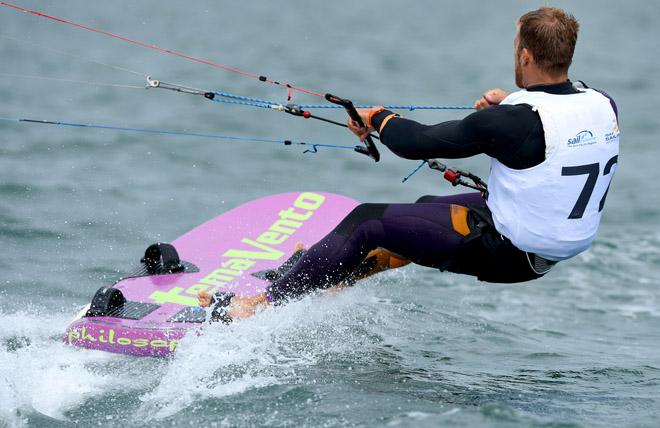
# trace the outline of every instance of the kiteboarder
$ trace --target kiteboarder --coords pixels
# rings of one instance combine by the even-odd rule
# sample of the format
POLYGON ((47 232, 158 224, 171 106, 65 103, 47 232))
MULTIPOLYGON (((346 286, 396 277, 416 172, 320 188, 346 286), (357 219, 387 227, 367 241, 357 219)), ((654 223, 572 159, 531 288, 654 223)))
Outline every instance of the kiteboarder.
MULTIPOLYGON (((259 307, 294 299, 316 290, 332 287, 348 278, 371 252, 379 247, 420 265, 473 276, 486 282, 509 283, 528 281, 542 277, 558 262, 572 257, 588 249, 596 235, 610 182, 618 159, 619 134, 616 104, 607 94, 588 88, 583 82, 570 82, 568 75, 577 39, 579 24, 573 16, 558 8, 542 7, 520 16, 514 41, 515 83, 522 90, 509 94, 500 89, 488 90, 475 104, 476 112, 464 118, 428 126, 402 117, 384 108, 362 109, 358 111, 365 127, 349 119, 348 126, 361 139, 375 131, 384 145, 397 155, 407 159, 462 158, 484 153, 492 159, 487 195, 472 193, 438 197, 426 196, 411 204, 370 203, 359 205, 324 238, 309 248, 285 274, 274 281, 266 294, 249 298, 234 296, 229 305, 226 298, 218 309, 233 318, 249 317, 259 307)), ((207 307, 211 302, 211 295, 201 294, 199 303, 207 307)))

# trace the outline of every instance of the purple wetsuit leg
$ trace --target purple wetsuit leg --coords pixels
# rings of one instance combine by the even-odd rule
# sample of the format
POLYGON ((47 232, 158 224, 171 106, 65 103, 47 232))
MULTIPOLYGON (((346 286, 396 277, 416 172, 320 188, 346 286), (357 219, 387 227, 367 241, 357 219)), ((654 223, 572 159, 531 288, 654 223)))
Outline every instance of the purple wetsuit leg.
POLYGON ((455 195, 439 196, 428 195, 419 198, 416 202, 419 203, 443 203, 460 205, 465 206, 470 205, 485 206, 486 203, 482 196, 480 192, 474 192, 470 193, 460 194, 455 195))
POLYGON ((473 193, 440 197, 423 197, 418 203, 406 204, 363 204, 357 207, 329 234, 310 248, 300 260, 282 277, 273 283, 269 290, 270 296, 274 301, 298 297, 316 289, 325 288, 338 283, 352 273, 364 259, 368 252, 379 247, 386 249, 423 266, 439 268, 453 255, 461 243, 463 236, 453 230, 450 212, 450 205, 485 204, 479 193, 473 193))

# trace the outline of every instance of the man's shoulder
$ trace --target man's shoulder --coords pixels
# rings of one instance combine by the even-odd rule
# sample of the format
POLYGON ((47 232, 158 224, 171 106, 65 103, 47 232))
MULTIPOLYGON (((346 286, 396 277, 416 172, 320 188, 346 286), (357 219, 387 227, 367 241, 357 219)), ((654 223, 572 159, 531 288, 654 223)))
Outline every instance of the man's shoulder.
POLYGON ((608 99, 618 121, 618 108, 616 103, 613 97, 608 93, 603 90, 599 89, 592 89, 595 91, 606 97, 608 99))
POLYGON ((491 127, 495 129, 501 129, 513 125, 521 126, 527 124, 532 125, 536 123, 539 119, 538 113, 533 110, 531 105, 527 104, 518 104, 514 105, 506 104, 501 104, 488 107, 470 114, 464 120, 466 126, 480 126, 491 127))
POLYGON ((587 84, 580 80, 574 82, 574 86, 577 89, 590 89, 594 91, 599 93, 604 96, 609 100, 613 110, 618 120, 618 108, 616 103, 613 97, 609 93, 604 90, 596 88, 590 88, 587 84))

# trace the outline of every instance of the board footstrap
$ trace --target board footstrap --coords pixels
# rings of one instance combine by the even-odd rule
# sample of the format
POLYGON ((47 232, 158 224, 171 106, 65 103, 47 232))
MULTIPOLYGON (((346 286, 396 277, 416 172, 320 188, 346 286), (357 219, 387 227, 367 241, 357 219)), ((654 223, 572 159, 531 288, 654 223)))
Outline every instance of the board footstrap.
POLYGON ((213 308, 211 312, 211 322, 221 322, 224 324, 230 324, 232 321, 232 319, 227 312, 230 303, 235 294, 231 292, 218 292, 212 296, 212 300, 211 307, 213 308))
POLYGON ((296 251, 279 267, 275 269, 270 269, 251 273, 251 275, 257 278, 265 280, 271 282, 271 283, 279 279, 287 273, 302 257, 305 253, 305 249, 301 249, 296 251))

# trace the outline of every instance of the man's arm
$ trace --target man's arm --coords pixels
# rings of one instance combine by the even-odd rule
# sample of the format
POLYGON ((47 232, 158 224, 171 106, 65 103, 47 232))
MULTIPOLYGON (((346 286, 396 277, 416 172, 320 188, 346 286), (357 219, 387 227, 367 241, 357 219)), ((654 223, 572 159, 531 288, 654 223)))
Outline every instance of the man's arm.
MULTIPOLYGON (((398 156, 408 159, 455 158, 461 158, 468 157, 483 153, 483 143, 473 131, 466 127, 462 120, 455 120, 444 122, 434 125, 424 125, 412 120, 397 117, 390 120, 382 130, 380 134, 381 142, 398 156)), ((378 129, 380 125, 379 117, 375 117, 373 121, 374 126, 378 129)), ((390 113, 385 110, 381 115, 390 113)))
POLYGON ((393 113, 386 110, 372 116, 371 121, 373 128, 380 131, 381 142, 398 156, 409 159, 450 158, 464 158, 483 153, 496 158, 509 167, 519 169, 531 167, 543 161, 545 154, 545 145, 541 121, 538 114, 525 105, 502 105, 488 107, 471 114, 461 120, 454 120, 440 123, 436 125, 424 125, 408 119, 392 116, 381 129, 382 122, 393 113))

